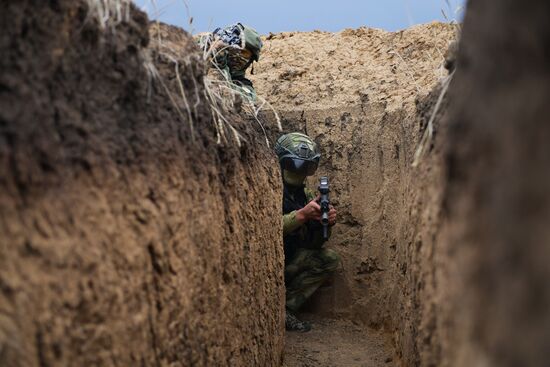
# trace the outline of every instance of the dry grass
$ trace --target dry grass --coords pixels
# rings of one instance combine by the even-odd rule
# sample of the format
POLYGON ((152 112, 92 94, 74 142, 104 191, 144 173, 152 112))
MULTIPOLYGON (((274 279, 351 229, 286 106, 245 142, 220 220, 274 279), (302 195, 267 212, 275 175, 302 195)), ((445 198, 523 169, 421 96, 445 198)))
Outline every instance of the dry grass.
MULTIPOLYGON (((220 49, 209 47, 209 43, 203 41, 209 34, 204 34, 200 43, 201 47, 203 62, 210 68, 214 69, 221 78, 214 78, 208 73, 204 79, 204 86, 209 104, 213 111, 213 115, 217 126, 223 127, 222 121, 227 124, 227 120, 225 116, 227 112, 233 110, 238 105, 242 105, 244 114, 254 119, 258 124, 263 132, 267 146, 270 146, 265 127, 260 118, 260 113, 266 109, 270 111, 274 114, 278 130, 282 132, 282 127, 281 120, 278 113, 269 102, 260 96, 254 101, 243 91, 232 83, 214 61, 220 52, 224 51, 229 47, 224 47, 220 49)), ((222 128, 222 133, 217 136, 220 143, 224 135, 222 128)), ((229 124, 230 131, 235 135, 236 130, 229 124)))
MULTIPOLYGON (((420 140, 419 144, 415 152, 414 159, 412 165, 413 167, 417 167, 432 142, 434 130, 434 123, 443 101, 448 91, 449 86, 456 71, 453 71, 450 75, 444 77, 441 83, 442 87, 432 113, 420 140)), ((458 43, 461 35, 461 25, 457 19, 458 15, 465 9, 461 6, 459 6, 454 10, 449 0, 445 0, 447 11, 445 11, 442 7, 441 12, 444 18, 451 24, 455 26, 455 33, 456 31, 455 39, 458 43), (448 14, 453 14, 451 19, 448 14)), ((441 51, 437 48, 439 54, 442 59, 446 59, 441 51)), ((437 36, 434 32, 434 38, 437 36)))
MULTIPOLYGON (((153 85, 155 82, 159 82, 179 116, 180 120, 185 123, 185 115, 178 103, 174 95, 158 71, 149 53, 145 49, 142 53, 143 64, 148 76, 148 100, 150 101, 151 94, 153 90, 153 85)), ((194 140, 194 123, 190 107, 183 88, 179 71, 179 64, 174 59, 177 78, 183 97, 184 105, 184 109, 187 113, 187 120, 190 126, 191 135, 194 140)))
POLYGON ((418 147, 415 153, 414 158, 412 165, 413 167, 417 167, 419 165, 420 161, 428 147, 432 141, 434 129, 434 122, 448 89, 454 75, 454 71, 442 81, 442 89, 439 95, 432 114, 424 131, 418 147))
POLYGON ((87 0, 88 8, 88 19, 95 19, 101 28, 114 30, 120 23, 127 22, 130 20, 130 8, 131 0, 87 0))
MULTIPOLYGON (((229 117, 237 105, 242 105, 244 113, 254 119, 259 125, 264 133, 266 144, 269 144, 264 124, 260 118, 260 111, 267 109, 274 113, 278 129, 282 130, 280 118, 276 111, 265 99, 258 97, 258 103, 252 102, 245 94, 234 87, 230 80, 217 80, 207 76, 199 80, 192 78, 193 88, 186 88, 182 80, 182 73, 183 69, 206 63, 211 68, 218 68, 212 61, 220 50, 215 51, 208 47, 203 48, 201 55, 189 55, 182 59, 176 50, 171 49, 169 45, 162 40, 161 32, 157 32, 152 48, 156 50, 155 54, 173 65, 176 78, 176 91, 172 90, 157 69, 150 50, 141 50, 142 63, 147 75, 148 82, 147 97, 150 102, 155 83, 159 85, 170 101, 182 122, 189 124, 192 139, 195 139, 196 122, 194 117, 198 116, 198 108, 201 103, 206 103, 211 111, 217 136, 218 144, 234 142, 240 147, 245 139, 232 124, 229 117), (204 91, 203 95, 198 95, 201 87, 204 91)), ((131 0, 87 0, 88 6, 88 19, 96 21, 101 29, 115 32, 118 25, 130 21, 130 12, 131 0)), ((149 0, 149 4, 152 8, 153 17, 157 19, 157 26, 161 29, 157 18, 163 10, 159 8, 156 0, 149 0)), ((193 20, 190 14, 189 5, 186 0, 182 0, 187 11, 189 27, 192 27, 193 20)))
POLYGON ((457 34, 457 39, 459 38, 461 31, 461 25, 459 20, 460 14, 464 12, 465 9, 464 6, 457 6, 454 8, 449 0, 444 0, 447 10, 441 7, 441 12, 445 20, 449 23, 455 26, 457 34))

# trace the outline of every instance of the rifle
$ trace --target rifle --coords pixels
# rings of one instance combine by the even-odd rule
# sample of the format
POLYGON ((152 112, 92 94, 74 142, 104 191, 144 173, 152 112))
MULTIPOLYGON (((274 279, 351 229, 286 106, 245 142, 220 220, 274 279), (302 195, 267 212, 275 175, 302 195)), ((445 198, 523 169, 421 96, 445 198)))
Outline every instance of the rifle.
POLYGON ((328 240, 329 215, 330 207, 329 193, 330 191, 329 185, 329 181, 328 177, 324 176, 320 178, 320 184, 318 190, 320 193, 320 199, 319 203, 321 208, 321 223, 323 227, 323 236, 324 240, 328 240))

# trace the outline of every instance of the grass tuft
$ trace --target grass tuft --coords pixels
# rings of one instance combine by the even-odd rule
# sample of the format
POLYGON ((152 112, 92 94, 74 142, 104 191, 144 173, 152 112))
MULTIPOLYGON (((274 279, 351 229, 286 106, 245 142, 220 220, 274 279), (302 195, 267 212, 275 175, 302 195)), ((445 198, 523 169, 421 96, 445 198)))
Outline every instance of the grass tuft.
MULTIPOLYGON (((263 97, 258 97, 257 103, 250 101, 247 96, 235 88, 232 82, 226 79, 220 80, 212 77, 207 73, 204 78, 191 77, 193 88, 186 88, 182 80, 182 69, 190 68, 198 64, 207 65, 207 69, 218 69, 219 74, 223 75, 214 62, 218 52, 224 51, 224 49, 219 50, 209 47, 209 43, 204 43, 201 55, 191 54, 182 59, 178 51, 170 47, 169 42, 163 43, 160 23, 157 18, 165 9, 159 9, 157 0, 149 0, 158 29, 151 48, 155 50, 145 49, 140 51, 143 66, 146 72, 148 85, 147 92, 148 101, 150 101, 156 83, 160 84, 161 88, 166 94, 182 122, 189 124, 192 139, 195 139, 196 118, 200 104, 206 102, 212 114, 217 136, 218 144, 233 142, 240 147, 245 139, 232 124, 229 117, 240 105, 245 114, 253 118, 259 125, 263 131, 268 147, 269 142, 265 128, 259 113, 266 108, 274 113, 278 129, 282 131, 281 120, 274 108, 263 97), (157 69, 153 60, 153 54, 172 64, 174 68, 177 93, 172 90, 157 69), (198 94, 201 87, 205 90, 203 95, 198 94)), ((115 32, 118 25, 130 21, 130 11, 132 0, 86 0, 88 5, 88 20, 95 20, 101 29, 115 32)), ((190 27, 193 23, 187 0, 182 0, 186 8, 190 27)))
POLYGON ((454 75, 454 71, 442 81, 442 89, 439 95, 432 114, 424 131, 418 147, 415 153, 413 162, 411 167, 417 167, 419 164, 424 154, 432 140, 434 129, 434 122, 448 89, 454 75))
MULTIPOLYGON (((227 125, 227 120, 224 115, 229 111, 234 110, 237 105, 241 106, 245 115, 254 119, 261 128, 264 135, 267 146, 271 147, 264 124, 261 120, 260 113, 266 109, 272 112, 275 117, 278 130, 282 132, 282 125, 280 117, 278 113, 268 101, 259 95, 256 101, 251 101, 246 94, 235 87, 214 61, 219 54, 229 47, 218 49, 208 46, 212 43, 205 40, 211 35, 207 34, 199 35, 203 61, 209 69, 213 69, 220 78, 216 78, 208 72, 204 79, 204 85, 208 102, 213 111, 213 114, 218 122, 218 126, 223 126, 222 121, 227 125)), ((231 131, 235 131, 233 127, 229 125, 231 131)))
POLYGON ((130 0, 87 0, 88 8, 88 19, 95 19, 98 23, 101 29, 111 29, 113 32, 117 26, 122 23, 130 21, 130 8, 132 1, 130 0))

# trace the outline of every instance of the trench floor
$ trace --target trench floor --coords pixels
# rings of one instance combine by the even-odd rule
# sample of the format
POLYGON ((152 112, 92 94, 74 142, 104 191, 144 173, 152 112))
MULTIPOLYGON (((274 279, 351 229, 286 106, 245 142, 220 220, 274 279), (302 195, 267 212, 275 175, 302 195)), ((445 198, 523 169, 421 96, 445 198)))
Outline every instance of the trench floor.
POLYGON ((284 367, 378 367, 394 367, 398 366, 394 350, 386 336, 377 332, 355 324, 350 320, 324 319, 317 316, 305 314, 300 317, 312 323, 312 331, 305 333, 287 332, 284 362, 284 367))

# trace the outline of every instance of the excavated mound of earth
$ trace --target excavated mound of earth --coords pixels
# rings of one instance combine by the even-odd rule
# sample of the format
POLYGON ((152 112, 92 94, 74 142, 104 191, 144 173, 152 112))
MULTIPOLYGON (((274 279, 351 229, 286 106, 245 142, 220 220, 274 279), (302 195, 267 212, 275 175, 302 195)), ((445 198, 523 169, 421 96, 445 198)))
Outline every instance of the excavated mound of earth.
POLYGON ((371 28, 348 29, 337 33, 315 31, 310 33, 292 32, 272 34, 266 38, 265 46, 260 63, 255 68, 255 74, 252 78, 260 94, 266 97, 278 109, 283 111, 340 108, 364 103, 366 97, 371 102, 385 102, 388 110, 395 110, 404 106, 414 107, 416 98, 431 92, 438 80, 448 74, 443 67, 444 55, 448 48, 450 41, 456 37, 456 26, 440 23, 433 23, 413 27, 403 31, 393 33, 371 28))

